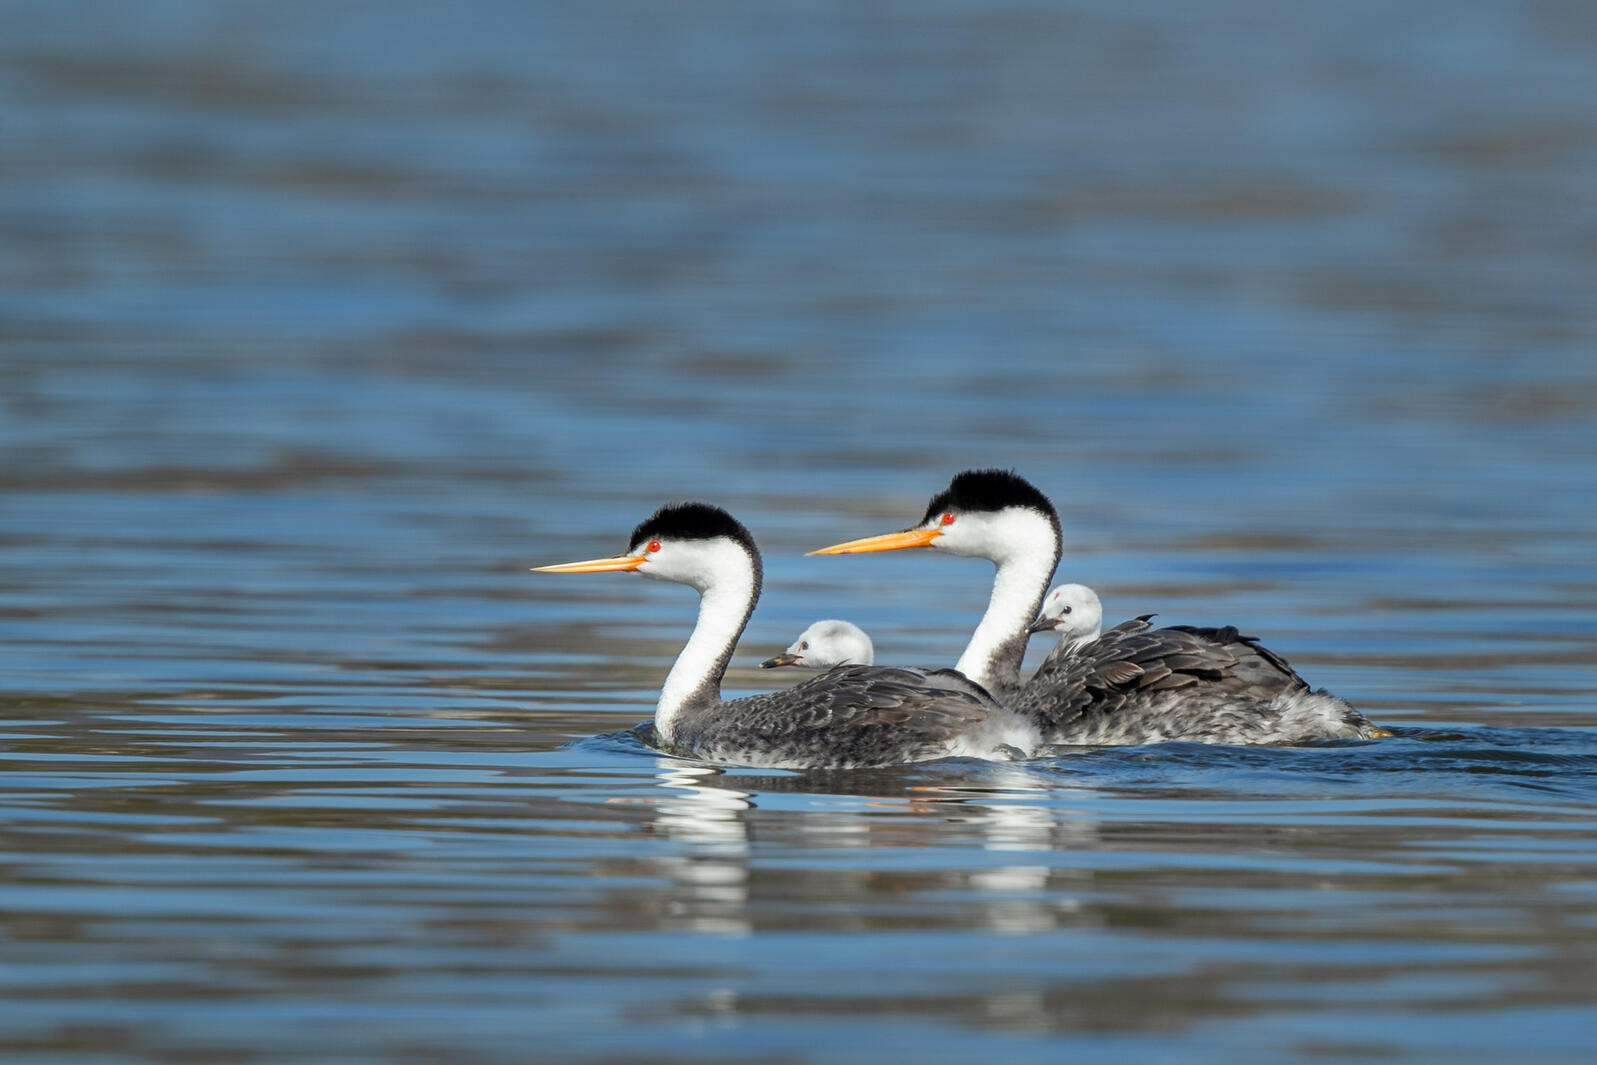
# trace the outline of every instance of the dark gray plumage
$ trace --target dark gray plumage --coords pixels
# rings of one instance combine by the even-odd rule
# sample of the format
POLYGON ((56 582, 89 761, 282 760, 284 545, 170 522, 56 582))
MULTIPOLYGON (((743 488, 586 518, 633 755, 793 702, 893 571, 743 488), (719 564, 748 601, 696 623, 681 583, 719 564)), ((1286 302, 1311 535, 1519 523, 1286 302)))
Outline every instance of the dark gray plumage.
MULTIPOLYGON (((756 765, 850 768, 883 766, 922 761, 958 753, 962 738, 980 734, 989 718, 1005 714, 986 692, 955 671, 843 665, 786 690, 712 703, 684 716, 675 729, 674 744, 709 760, 756 765)), ((1002 740, 984 746, 989 756, 1002 740)))
POLYGON ((1173 740, 1234 744, 1290 743, 1323 738, 1373 738, 1390 735, 1346 702, 1322 690, 1312 690, 1283 657, 1232 627, 1208 628, 1181 626, 1154 628, 1146 615, 1120 624, 1078 648, 1058 648, 1009 703, 1011 708, 1035 721, 1050 743, 1090 745, 1135 744, 1173 740))

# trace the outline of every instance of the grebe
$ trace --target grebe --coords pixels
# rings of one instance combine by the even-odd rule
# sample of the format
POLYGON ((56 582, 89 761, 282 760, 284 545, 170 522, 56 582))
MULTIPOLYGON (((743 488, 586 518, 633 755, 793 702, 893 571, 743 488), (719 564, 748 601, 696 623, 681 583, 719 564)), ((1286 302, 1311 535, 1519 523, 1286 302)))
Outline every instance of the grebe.
POLYGON ((870 537, 812 551, 812 555, 849 554, 925 547, 957 555, 990 559, 997 567, 990 604, 954 668, 1004 701, 1021 687, 1020 669, 1029 636, 1028 627, 1037 614, 1062 549, 1057 513, 1044 495, 1018 475, 1001 470, 974 470, 955 475, 948 489, 932 498, 920 523, 902 532, 870 537))
POLYGON ((1054 632, 1059 641, 1050 653, 1050 659, 1073 652, 1101 635, 1102 608, 1100 599, 1092 589, 1082 584, 1071 583, 1059 585, 1049 591, 1043 602, 1039 616, 1027 629, 1029 636, 1044 632, 1054 632))
POLYGON ((702 502, 663 506, 634 530, 624 555, 536 568, 540 572, 581 573, 619 571, 690 585, 700 593, 699 620, 663 684, 653 721, 662 744, 708 761, 777 768, 844 768, 885 766, 954 756, 999 757, 1033 754, 1042 741, 1035 725, 997 703, 985 690, 954 670, 842 666, 789 689, 731 700, 721 699, 720 684, 733 650, 758 600, 763 575, 759 552, 749 532, 725 511, 702 502))
POLYGON ((1059 744, 1135 744, 1175 740, 1235 744, 1291 743, 1331 737, 1372 738, 1389 735, 1345 701, 1309 687, 1283 658, 1233 629, 1153 628, 1146 617, 1121 624, 1042 669, 1024 685, 1018 676, 1025 642, 1061 550, 1058 517, 1046 497, 1021 477, 1003 470, 972 470, 955 475, 948 489, 933 498, 919 524, 907 530, 843 543, 810 554, 860 553, 923 547, 992 560, 997 567, 991 601, 956 668, 1038 726, 1047 742, 1059 744))
POLYGON ((874 649, 869 636, 859 627, 847 621, 836 619, 825 619, 812 623, 783 653, 759 663, 762 669, 791 666, 824 670, 843 665, 873 665, 874 649))

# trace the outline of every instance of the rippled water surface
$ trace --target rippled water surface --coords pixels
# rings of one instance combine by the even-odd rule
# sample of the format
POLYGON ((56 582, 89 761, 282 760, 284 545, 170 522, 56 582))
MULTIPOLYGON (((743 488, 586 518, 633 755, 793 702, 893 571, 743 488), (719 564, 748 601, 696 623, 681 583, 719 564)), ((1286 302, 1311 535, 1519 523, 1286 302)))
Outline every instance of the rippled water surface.
POLYGON ((1593 8, 1579 3, 1387 4, 633 4, 303 5, 9 4, 0 67, 0 1056, 21 1062, 1203 1062, 1590 1062, 1597 1050, 1597 46, 1593 8), (702 497, 733 510, 765 550, 765 594, 726 681, 731 694, 791 681, 752 668, 819 616, 867 626, 883 662, 952 663, 986 601, 991 567, 951 557, 802 558, 811 547, 907 525, 956 469, 1012 466, 1055 498, 1068 542, 1059 576, 1098 587, 1110 616, 1241 625, 1397 735, 1282 750, 1164 744, 1005 764, 960 761, 869 772, 756 772, 660 757, 634 734, 693 619, 693 592, 620 574, 551 578, 527 567, 612 553, 660 501, 702 497))

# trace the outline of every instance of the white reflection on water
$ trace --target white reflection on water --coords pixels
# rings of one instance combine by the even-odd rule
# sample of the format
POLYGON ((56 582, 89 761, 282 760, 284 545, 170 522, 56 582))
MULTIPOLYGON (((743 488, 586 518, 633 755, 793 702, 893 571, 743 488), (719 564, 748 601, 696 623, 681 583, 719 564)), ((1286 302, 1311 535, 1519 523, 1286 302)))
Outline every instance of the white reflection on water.
POLYGON ((661 786, 672 790, 674 797, 656 802, 655 827, 665 836, 694 844, 702 851, 743 855, 748 851, 748 833, 743 814, 751 807, 751 795, 717 783, 723 771, 715 767, 686 765, 662 760, 656 777, 661 786))
MULTIPOLYGON (((1044 789, 1025 774, 999 771, 995 784, 1015 790, 964 803, 962 818, 980 829, 983 849, 1000 853, 1050 853, 1066 849, 1084 849, 1098 845, 1097 824, 1090 816, 1057 801, 1062 793, 1085 790, 1065 788, 1044 789)), ((1082 907, 1078 898, 1060 892, 1060 878, 1086 878, 1081 870, 1056 870, 1050 863, 1013 863, 970 871, 968 884, 973 891, 993 893, 980 907, 982 925, 998 933, 1021 935, 1059 927, 1062 914, 1078 914, 1082 907)))
POLYGON ((722 771, 711 767, 686 765, 661 759, 656 778, 673 796, 656 802, 653 825, 660 836, 690 844, 682 854, 658 858, 658 870, 671 882, 671 890, 664 904, 664 926, 726 936, 744 936, 752 930, 746 911, 749 899, 748 830, 745 814, 752 806, 750 794, 714 784, 722 771))
MULTIPOLYGON (((969 882, 973 890, 994 893, 999 897, 982 907, 983 923, 994 931, 1009 934, 1025 934, 1053 927, 1056 921, 1054 901, 1045 896, 1051 872, 1047 864, 1012 864, 971 871, 969 882)), ((1053 811, 1043 806, 1022 804, 1007 797, 1001 801, 973 803, 966 808, 982 831, 982 845, 986 850, 1006 853, 1051 850, 1055 824, 1053 811)))
MULTIPOLYGON (((1068 886, 1088 886, 1090 871, 1060 866, 1044 856, 1100 847, 1097 821, 1079 804, 1059 803, 1060 794, 1088 793, 1082 788, 1046 788, 1036 777, 996 765, 982 769, 981 787, 915 784, 897 795, 866 790, 847 796, 807 790, 803 777, 774 778, 804 798, 795 809, 785 804, 763 812, 777 830, 769 838, 811 856, 813 878, 802 890, 810 897, 869 900, 882 891, 874 851, 889 854, 926 845, 942 832, 968 830, 983 852, 1007 856, 1035 855, 1038 860, 999 863, 935 861, 932 876, 941 890, 958 893, 964 918, 972 926, 1015 936, 1071 925, 1094 924, 1096 919, 1082 919, 1083 902, 1068 886)), ((760 793, 738 787, 725 769, 659 760, 654 779, 670 796, 652 801, 654 834, 684 845, 680 851, 654 859, 654 866, 672 885, 662 924, 668 927, 724 935, 744 936, 755 930, 749 911, 756 894, 752 869, 758 859, 751 842, 750 817, 761 808, 760 793)), ((767 882, 766 892, 788 890, 767 882)))

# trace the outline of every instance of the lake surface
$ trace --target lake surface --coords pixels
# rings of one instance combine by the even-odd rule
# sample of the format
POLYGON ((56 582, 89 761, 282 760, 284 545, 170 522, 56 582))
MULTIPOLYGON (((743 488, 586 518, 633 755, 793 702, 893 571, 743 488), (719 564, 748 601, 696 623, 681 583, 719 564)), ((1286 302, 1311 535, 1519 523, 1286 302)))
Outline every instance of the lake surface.
POLYGON ((1597 10, 1581 3, 1383 4, 633 4, 301 5, 8 3, 0 64, 0 1057, 26 1063, 209 1062, 1243 1063, 1593 1061, 1597 1035, 1597 10), (754 669, 817 617, 846 616, 872 631, 880 662, 952 663, 985 604, 992 568, 950 557, 803 558, 812 547, 907 526, 955 470, 1014 467, 1056 500, 1068 543, 1059 576, 1097 587, 1109 617, 1240 625, 1397 735, 1284 750, 1162 744, 1007 764, 959 761, 870 772, 761 773, 658 756, 634 736, 693 620, 693 592, 620 574, 551 578, 528 567, 613 553, 661 501, 706 498, 743 519, 765 550, 765 593, 726 681, 729 695, 794 681, 754 669))

